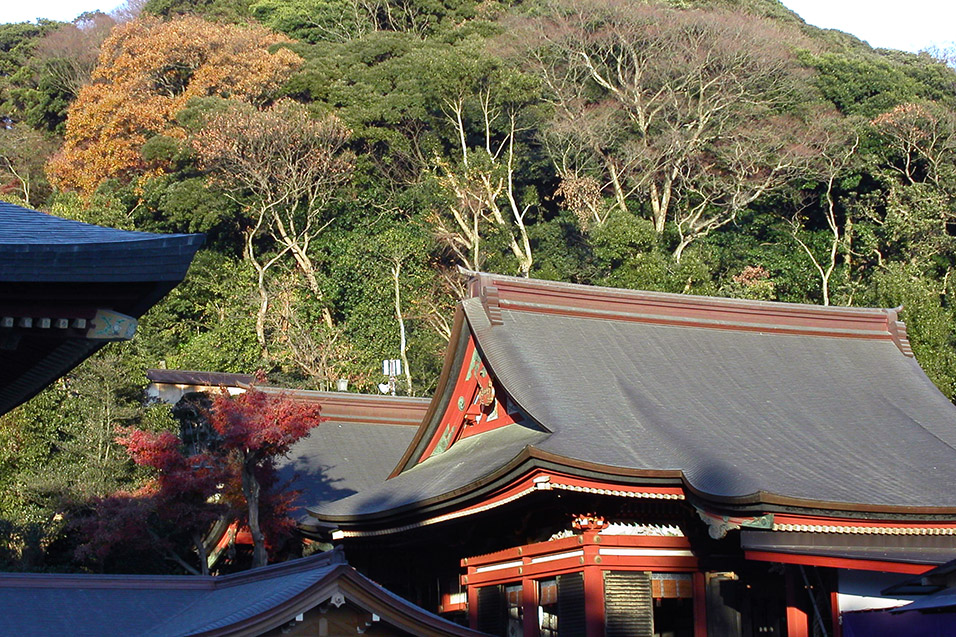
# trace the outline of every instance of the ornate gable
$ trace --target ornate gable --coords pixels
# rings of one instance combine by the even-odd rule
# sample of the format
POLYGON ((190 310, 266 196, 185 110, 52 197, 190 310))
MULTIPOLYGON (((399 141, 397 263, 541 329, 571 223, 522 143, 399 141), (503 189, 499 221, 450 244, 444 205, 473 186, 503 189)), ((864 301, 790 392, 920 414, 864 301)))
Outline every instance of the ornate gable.
POLYGON ((465 352, 453 389, 438 426, 417 462, 421 462, 432 456, 440 454, 447 450, 459 440, 523 421, 523 416, 491 374, 475 344, 474 337, 469 336, 465 345, 465 352))

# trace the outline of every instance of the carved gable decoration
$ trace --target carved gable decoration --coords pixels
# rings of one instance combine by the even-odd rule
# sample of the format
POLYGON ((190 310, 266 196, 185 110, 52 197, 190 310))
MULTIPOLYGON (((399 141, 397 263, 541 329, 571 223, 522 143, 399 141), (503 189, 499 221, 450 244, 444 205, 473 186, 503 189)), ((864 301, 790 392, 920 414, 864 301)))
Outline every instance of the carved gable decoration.
POLYGON ((437 429, 418 462, 444 452, 461 439, 522 421, 522 416, 489 372, 476 346, 473 338, 469 338, 454 388, 437 429))

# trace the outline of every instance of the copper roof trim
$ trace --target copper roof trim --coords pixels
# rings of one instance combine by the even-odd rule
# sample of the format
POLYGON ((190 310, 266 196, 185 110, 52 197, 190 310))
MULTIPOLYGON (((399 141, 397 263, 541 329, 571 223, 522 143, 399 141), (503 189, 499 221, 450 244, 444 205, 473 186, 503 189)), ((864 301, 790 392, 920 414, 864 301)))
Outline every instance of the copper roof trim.
POLYGON ((897 319, 897 310, 877 308, 850 308, 698 296, 593 286, 538 280, 475 272, 471 272, 470 294, 481 299, 493 324, 494 315, 507 308, 601 318, 615 318, 703 326, 770 331, 782 330, 797 333, 817 333, 838 336, 880 336, 893 339, 904 353, 909 355, 904 326, 897 319))

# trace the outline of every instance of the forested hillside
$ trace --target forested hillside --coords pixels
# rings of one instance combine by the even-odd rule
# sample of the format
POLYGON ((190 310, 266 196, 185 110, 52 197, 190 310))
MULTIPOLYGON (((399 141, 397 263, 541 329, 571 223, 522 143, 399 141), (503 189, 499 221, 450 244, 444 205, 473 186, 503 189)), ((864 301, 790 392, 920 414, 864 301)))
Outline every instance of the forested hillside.
POLYGON ((377 392, 382 358, 404 359, 400 392, 427 396, 435 386, 457 299, 463 294, 462 268, 609 286, 833 305, 900 307, 919 362, 947 397, 956 393, 956 345, 951 272, 956 262, 956 72, 930 55, 873 49, 849 35, 810 28, 775 0, 487 0, 148 0, 140 13, 82 15, 75 23, 0 24, 0 198, 91 223, 156 232, 203 232, 208 238, 186 281, 144 319, 132 343, 112 346, 27 405, 0 419, 0 537, 6 524, 13 540, 0 546, 0 567, 70 568, 59 522, 62 511, 142 479, 113 439, 117 425, 169 428, 168 412, 141 404, 144 368, 154 367, 266 373, 273 384, 326 390, 342 377, 357 391, 377 392))

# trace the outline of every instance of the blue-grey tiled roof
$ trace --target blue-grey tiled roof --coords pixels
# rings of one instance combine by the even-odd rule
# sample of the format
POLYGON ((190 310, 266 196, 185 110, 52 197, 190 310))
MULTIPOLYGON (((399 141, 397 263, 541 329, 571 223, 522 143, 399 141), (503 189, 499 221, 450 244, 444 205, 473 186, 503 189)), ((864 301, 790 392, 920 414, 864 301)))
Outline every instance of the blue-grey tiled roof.
POLYGON ((0 201, 0 282, 83 282, 98 281, 121 282, 156 281, 177 281, 183 278, 194 254, 203 241, 202 236, 177 234, 165 235, 111 229, 65 219, 0 201))
POLYGON ((520 425, 514 424, 461 440, 444 453, 432 457, 382 484, 341 500, 309 506, 309 510, 319 512, 321 516, 345 516, 406 508, 463 488, 481 477, 491 474, 505 466, 526 447, 543 443, 549 435, 520 425))
POLYGON ((337 565, 322 556, 311 569, 297 568, 287 574, 291 563, 277 565, 255 572, 219 578, 179 576, 10 574, 0 576, 0 635, 70 635, 76 637, 144 636, 169 637, 194 634, 243 622, 298 595, 330 574, 337 565))
POLYGON ((874 327, 886 311, 747 303, 655 294, 651 300, 697 311, 702 306, 755 315, 750 324, 682 320, 680 313, 649 321, 647 315, 627 315, 620 307, 632 297, 644 302, 644 293, 540 282, 495 277, 493 281, 532 291, 502 299, 492 315, 480 297, 463 300, 464 318, 488 369, 501 388, 544 432, 506 433, 511 427, 461 440, 444 453, 407 469, 377 488, 313 509, 319 519, 357 524, 452 500, 471 485, 484 484, 488 477, 531 445, 542 457, 559 458, 569 466, 600 466, 620 475, 674 476, 700 496, 721 504, 776 504, 851 511, 952 512, 956 501, 956 409, 907 354, 907 346, 874 327), (832 331, 782 323, 783 330, 756 323, 795 317, 808 321, 832 321, 832 331), (868 330, 838 328, 851 321, 870 322, 868 330), (575 295, 588 295, 587 308, 575 295))
MULTIPOLYGON (((415 427, 387 424, 345 422, 332 419, 323 423, 294 445, 288 454, 278 462, 281 480, 285 481, 295 477, 292 488, 300 492, 297 501, 298 508, 331 502, 374 487, 385 481, 407 447, 416 431, 415 427)), ((315 523, 303 509, 298 517, 303 524, 315 523)))
POLYGON ((47 574, 0 574, 0 636, 67 635, 74 637, 179 637, 204 634, 260 634, 280 627, 329 599, 335 591, 343 593, 347 602, 379 616, 383 622, 414 634, 446 635, 450 637, 479 637, 483 635, 432 614, 387 591, 347 565, 340 549, 321 554, 222 577, 47 574))

